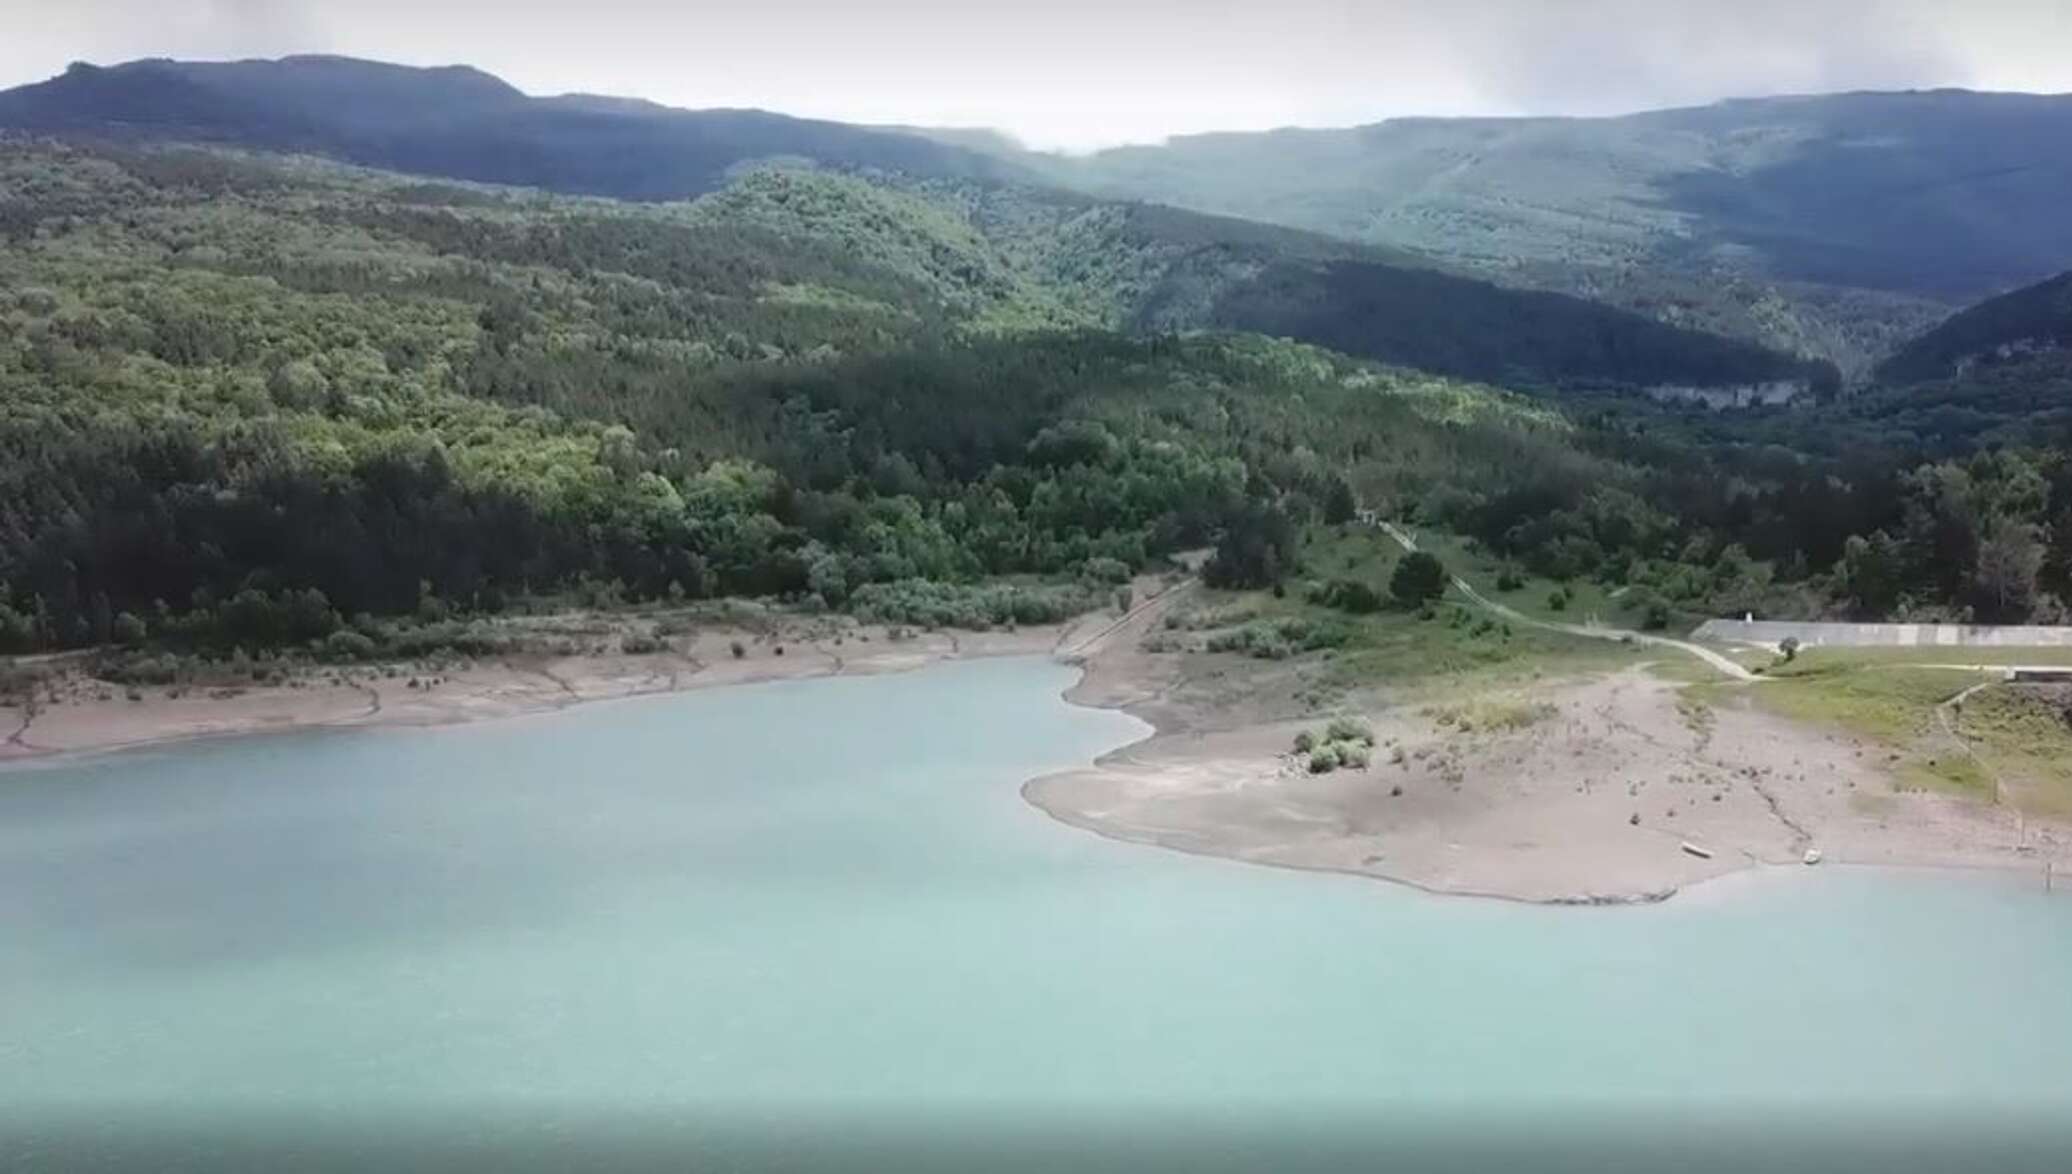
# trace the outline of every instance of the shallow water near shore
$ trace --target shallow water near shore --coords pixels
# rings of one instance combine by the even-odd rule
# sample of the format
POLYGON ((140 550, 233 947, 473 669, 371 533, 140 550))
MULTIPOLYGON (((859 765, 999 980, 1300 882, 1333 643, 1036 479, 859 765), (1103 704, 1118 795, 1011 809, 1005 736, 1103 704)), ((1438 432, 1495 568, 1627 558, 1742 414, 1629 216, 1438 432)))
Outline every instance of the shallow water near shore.
POLYGON ((2016 874, 1807 869, 1727 879, 1647 908, 1551 908, 1432 896, 1369 880, 1276 870, 1111 842, 1055 823, 1019 799, 1024 779, 1079 764, 1146 732, 1137 720, 1060 701, 1074 671, 1041 659, 949 663, 906 675, 769 684, 628 701, 463 728, 299 734, 180 746, 0 775, 0 1100, 16 1117, 551 1106, 634 1112, 663 1105, 739 1121, 810 1110, 928 1120, 1042 1110, 1247 1115, 1412 1106, 1483 1112, 1675 1104, 1948 1117, 2002 1110, 2072 1111, 2072 899, 2016 874))

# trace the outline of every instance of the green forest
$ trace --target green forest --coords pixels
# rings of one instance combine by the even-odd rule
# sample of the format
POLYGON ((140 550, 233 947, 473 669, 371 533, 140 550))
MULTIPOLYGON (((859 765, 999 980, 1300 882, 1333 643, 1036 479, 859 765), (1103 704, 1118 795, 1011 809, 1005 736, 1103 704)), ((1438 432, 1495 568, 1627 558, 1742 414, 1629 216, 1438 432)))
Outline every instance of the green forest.
POLYGON ((1237 237, 1205 218, 1167 217, 1009 185, 789 168, 751 168, 694 201, 635 203, 425 180, 288 156, 0 139, 0 653, 144 643, 204 649, 302 646, 362 656, 389 617, 431 622, 558 598, 604 603, 748 596, 916 622, 999 623, 1045 619, 1177 551, 1213 547, 1212 583, 1277 588, 1307 577, 1297 537, 1306 525, 1345 525, 1361 508, 1458 532, 1538 575, 1626 586, 1684 612, 2052 618, 2072 591, 2072 470, 2032 416, 2001 413, 1966 446, 1912 433, 1898 399, 1860 398, 1730 414, 1656 404, 1613 381, 1553 378, 1568 331, 1496 339, 1504 323, 1465 315, 1447 345, 1485 365, 1487 383, 1397 366, 1233 327, 1224 296, 1233 272, 1314 264, 1309 238, 1237 237))

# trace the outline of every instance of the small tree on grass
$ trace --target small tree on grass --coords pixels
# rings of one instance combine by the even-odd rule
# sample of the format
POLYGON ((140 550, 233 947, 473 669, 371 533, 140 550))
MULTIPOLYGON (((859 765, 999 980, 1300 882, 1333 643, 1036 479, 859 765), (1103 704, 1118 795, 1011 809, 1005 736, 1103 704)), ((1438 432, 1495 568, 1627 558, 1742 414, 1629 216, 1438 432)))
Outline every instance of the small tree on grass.
POLYGON ((1444 568, 1437 558, 1427 552, 1417 551, 1408 554, 1398 563, 1390 581, 1390 593, 1403 606, 1413 608, 1443 596, 1446 585, 1446 576, 1444 568))
POLYGON ((1790 663, 1794 661, 1801 647, 1799 639, 1793 636, 1788 636, 1778 645, 1784 663, 1790 663))

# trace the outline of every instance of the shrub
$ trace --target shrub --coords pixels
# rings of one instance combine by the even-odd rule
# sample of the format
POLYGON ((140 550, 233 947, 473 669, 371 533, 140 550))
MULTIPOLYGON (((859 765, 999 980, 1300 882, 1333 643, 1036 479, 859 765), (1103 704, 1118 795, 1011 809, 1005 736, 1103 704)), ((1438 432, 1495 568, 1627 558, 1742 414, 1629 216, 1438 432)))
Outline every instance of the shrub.
POLYGON ((1103 557, 1095 557, 1087 560, 1081 568, 1081 576, 1086 579, 1095 583, 1111 585, 1127 584, 1132 574, 1129 565, 1118 559, 1103 557))
POLYGON ((1369 614, 1380 610, 1384 601, 1379 593, 1365 583, 1350 579, 1336 579, 1312 589, 1308 594, 1310 601, 1353 614, 1369 614))
POLYGON ((1668 627, 1671 619, 1671 611, 1668 601, 1659 594, 1652 591, 1637 592, 1639 597, 1635 602, 1641 616, 1643 627, 1648 630, 1658 630, 1668 627))
POLYGON ((1327 745, 1318 748, 1311 752, 1308 763, 1308 768, 1311 774, 1328 773, 1336 769, 1341 764, 1337 748, 1327 745))
POLYGON ((1437 558, 1427 552, 1416 551, 1408 554, 1398 563, 1390 581, 1391 595, 1405 607, 1417 607, 1444 594, 1446 583, 1446 571, 1437 558))
POLYGON ((123 611, 114 616, 111 628, 111 636, 116 643, 126 646, 135 646, 144 643, 148 635, 145 622, 131 612, 123 611))
POLYGON ((1318 622, 1296 616, 1271 621, 1253 621, 1233 630, 1214 634, 1204 643, 1207 650, 1213 652, 1237 652, 1263 659, 1283 659, 1295 653, 1343 646, 1350 634, 1342 622, 1318 622))
POLYGON ((1495 582, 1496 588, 1502 592, 1510 592, 1519 590, 1523 587, 1524 581, 1517 569, 1507 565, 1499 570, 1495 582))
POLYGON ((1341 765, 1348 769, 1367 769, 1371 760, 1371 751, 1368 745, 1355 742, 1350 742, 1338 745, 1337 750, 1341 765))
POLYGON ((1304 730, 1297 733, 1293 741, 1293 748, 1295 753, 1302 754, 1311 752, 1316 747, 1316 739, 1311 731, 1304 730))
POLYGON ((377 646, 373 640, 361 632, 350 629, 341 629, 324 638, 319 649, 320 656, 327 661, 342 662, 362 661, 373 658, 377 651, 377 646))
POLYGON ((732 640, 729 645, 731 653, 734 659, 741 659, 745 657, 747 649, 740 640, 732 640))
POLYGON ((620 646, 622 653, 633 655, 644 655, 658 653, 667 649, 666 641, 657 636, 646 633, 629 633, 621 637, 620 646))
POLYGON ((864 619, 883 623, 982 630, 1011 623, 1025 625, 1056 623, 1098 609, 1112 600, 1110 587, 1080 583, 1056 584, 1039 586, 955 584, 923 579, 911 579, 888 583, 866 584, 851 593, 851 612, 864 619))
POLYGON ((1375 741, 1375 736, 1370 726, 1363 720, 1353 717, 1338 717, 1332 719, 1326 727, 1325 738, 1326 742, 1354 742, 1364 746, 1372 746, 1375 741))
POLYGON ((1571 600, 1570 592, 1564 587, 1556 587, 1547 598, 1547 607, 1553 611, 1564 611, 1571 600))

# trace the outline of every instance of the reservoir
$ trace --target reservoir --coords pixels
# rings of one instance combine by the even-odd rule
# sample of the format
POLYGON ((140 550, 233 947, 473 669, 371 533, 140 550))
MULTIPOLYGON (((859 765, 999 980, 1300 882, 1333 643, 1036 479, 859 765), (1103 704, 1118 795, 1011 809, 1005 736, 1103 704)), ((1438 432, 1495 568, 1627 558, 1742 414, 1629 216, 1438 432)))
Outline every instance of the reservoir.
POLYGON ((1117 1131, 1377 1121, 1638 1121, 1731 1129, 1756 1118, 2049 1144, 2040 1131, 2072 1113, 2072 902, 2030 876, 1821 868, 1748 873, 1642 908, 1556 908, 1438 897, 1369 880, 1271 869, 1107 841, 1054 823, 1019 798, 1024 779, 1082 763, 1148 732, 1132 717, 1063 703, 1074 670, 1039 659, 951 663, 911 674, 756 685, 582 707, 547 716, 440 729, 302 733, 183 745, 0 773, 0 1106, 10 1129, 55 1147, 88 1133, 117 1153, 125 1126, 243 1123, 491 1120, 560 1135, 603 1119, 715 1124, 798 1139, 829 1122, 891 1122, 908 1131, 1084 1121, 1117 1131))

